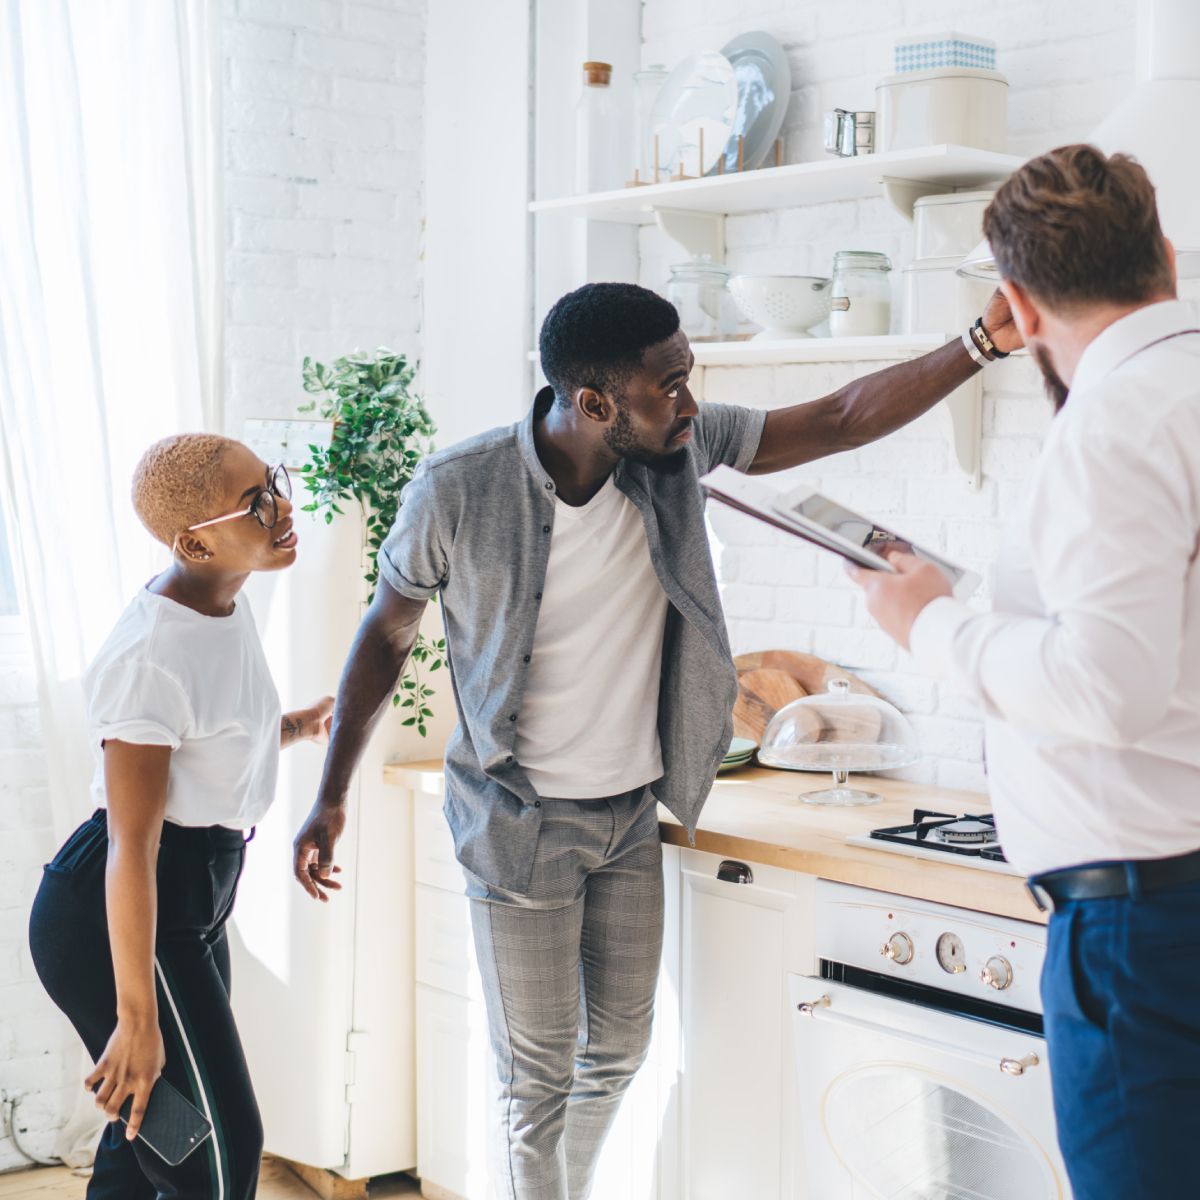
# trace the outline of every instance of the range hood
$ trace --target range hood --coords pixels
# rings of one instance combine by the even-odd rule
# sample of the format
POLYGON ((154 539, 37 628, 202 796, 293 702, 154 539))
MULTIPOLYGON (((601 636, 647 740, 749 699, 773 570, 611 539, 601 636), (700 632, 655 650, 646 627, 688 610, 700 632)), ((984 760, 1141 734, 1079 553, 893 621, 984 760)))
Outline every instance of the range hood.
MULTIPOLYGON (((1137 79, 1132 91, 1087 139, 1106 153, 1124 152, 1133 155, 1143 165, 1156 189, 1161 225, 1176 249, 1179 277, 1200 277, 1200 4, 1195 0, 1138 0, 1137 79)), ((965 257, 958 270, 961 275, 995 281, 999 275, 986 240, 965 257)))

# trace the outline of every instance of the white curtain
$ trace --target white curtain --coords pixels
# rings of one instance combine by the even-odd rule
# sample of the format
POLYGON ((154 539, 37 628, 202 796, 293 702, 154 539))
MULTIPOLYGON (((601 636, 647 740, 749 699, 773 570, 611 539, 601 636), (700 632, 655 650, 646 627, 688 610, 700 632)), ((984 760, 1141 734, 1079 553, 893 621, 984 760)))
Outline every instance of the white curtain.
POLYGON ((4 437, 0 461, 38 676, 55 828, 62 837, 86 815, 92 762, 83 734, 80 676, 134 590, 167 562, 131 512, 128 487, 136 460, 151 441, 174 431, 220 427, 221 272, 219 0, 0 0, 0 423, 4 437))

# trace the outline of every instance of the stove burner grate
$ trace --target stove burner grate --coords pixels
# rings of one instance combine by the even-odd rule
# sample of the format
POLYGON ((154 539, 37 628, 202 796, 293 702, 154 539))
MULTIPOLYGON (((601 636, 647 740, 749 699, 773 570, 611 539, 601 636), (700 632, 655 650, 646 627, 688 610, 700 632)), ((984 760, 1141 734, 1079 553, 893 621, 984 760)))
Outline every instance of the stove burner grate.
POLYGON ((869 836, 873 839, 908 845, 918 845, 936 852, 969 856, 1003 862, 1007 861, 999 844, 992 814, 959 815, 916 809, 911 824, 872 830, 869 836))

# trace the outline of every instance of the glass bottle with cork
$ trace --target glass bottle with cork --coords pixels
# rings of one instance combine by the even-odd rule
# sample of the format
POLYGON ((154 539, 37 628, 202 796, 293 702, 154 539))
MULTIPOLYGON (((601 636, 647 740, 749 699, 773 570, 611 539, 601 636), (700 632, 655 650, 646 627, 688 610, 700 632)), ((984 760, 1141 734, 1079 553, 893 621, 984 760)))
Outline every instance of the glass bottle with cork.
POLYGON ((598 60, 583 62, 583 85, 576 109, 576 193, 581 194, 611 190, 621 186, 621 176, 618 111, 611 90, 612 65, 598 60))

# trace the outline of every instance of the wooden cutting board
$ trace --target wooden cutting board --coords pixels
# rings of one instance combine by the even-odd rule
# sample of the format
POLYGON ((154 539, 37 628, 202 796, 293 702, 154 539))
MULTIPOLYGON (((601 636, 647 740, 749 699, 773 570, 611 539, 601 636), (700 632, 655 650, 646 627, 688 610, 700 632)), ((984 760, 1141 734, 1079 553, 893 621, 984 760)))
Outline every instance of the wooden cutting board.
MULTIPOLYGON (((735 736, 745 737, 761 743, 767 725, 778 710, 795 700, 811 694, 826 692, 830 679, 843 678, 849 680, 851 693, 878 695, 875 691, 850 672, 813 655, 783 650, 769 650, 739 655, 733 660, 738 674, 738 695, 733 714, 735 736)), ((823 740, 821 722, 813 715, 811 732, 814 740, 823 740)))

